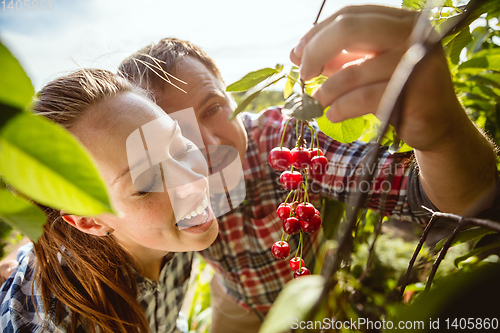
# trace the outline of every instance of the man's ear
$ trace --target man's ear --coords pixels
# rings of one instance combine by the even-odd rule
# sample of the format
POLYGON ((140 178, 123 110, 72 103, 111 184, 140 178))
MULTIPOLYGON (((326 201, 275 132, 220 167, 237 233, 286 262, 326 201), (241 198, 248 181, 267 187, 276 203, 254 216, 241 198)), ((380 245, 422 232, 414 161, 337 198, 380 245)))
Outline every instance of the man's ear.
POLYGON ((108 228, 102 225, 97 223, 95 219, 90 217, 83 217, 75 215, 63 215, 61 211, 61 217, 69 224, 73 226, 79 230, 85 233, 97 236, 105 236, 108 228))

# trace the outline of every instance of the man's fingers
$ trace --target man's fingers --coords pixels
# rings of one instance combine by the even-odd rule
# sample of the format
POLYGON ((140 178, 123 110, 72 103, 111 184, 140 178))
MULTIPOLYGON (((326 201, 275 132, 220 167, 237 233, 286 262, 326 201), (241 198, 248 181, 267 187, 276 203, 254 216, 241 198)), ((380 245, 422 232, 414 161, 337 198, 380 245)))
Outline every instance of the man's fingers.
POLYGON ((339 97, 351 91, 359 88, 363 86, 381 82, 387 82, 390 78, 404 52, 404 48, 399 48, 381 54, 358 64, 352 64, 337 71, 332 75, 329 78, 313 95, 319 101, 321 105, 330 105, 339 97))
POLYGON ((332 103, 329 110, 327 111, 326 115, 329 120, 333 122, 337 122, 371 113, 375 114, 382 95, 387 85, 387 82, 378 83, 364 86, 341 96, 332 103))
POLYGON ((412 19, 402 23, 401 19, 375 14, 361 14, 359 15, 344 15, 340 16, 329 25, 319 32, 309 41, 305 47, 301 61, 301 76, 304 80, 308 80, 318 75, 323 67, 340 54, 344 49, 348 52, 370 54, 378 54, 405 43, 411 31, 413 24, 412 19))
MULTIPOLYGON (((293 57, 299 59, 302 57, 305 45, 320 31, 332 22, 338 17, 342 15, 351 14, 382 14, 395 17, 404 17, 410 15, 415 15, 414 12, 397 8, 381 6, 377 5, 364 5, 362 6, 348 6, 343 8, 337 12, 321 22, 317 24, 304 36, 296 47, 292 51, 293 57)), ((291 60, 296 63, 293 59, 291 60)))

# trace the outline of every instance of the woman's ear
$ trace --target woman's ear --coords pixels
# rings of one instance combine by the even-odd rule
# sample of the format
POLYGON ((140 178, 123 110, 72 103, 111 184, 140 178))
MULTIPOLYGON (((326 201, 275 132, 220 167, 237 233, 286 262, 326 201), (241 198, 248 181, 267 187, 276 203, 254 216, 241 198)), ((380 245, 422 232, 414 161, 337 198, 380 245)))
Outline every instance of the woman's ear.
POLYGON ((90 217, 83 217, 75 215, 70 215, 65 213, 61 210, 61 215, 62 219, 79 230, 85 233, 97 236, 103 236, 107 235, 108 228, 107 227, 97 223, 95 219, 90 217))

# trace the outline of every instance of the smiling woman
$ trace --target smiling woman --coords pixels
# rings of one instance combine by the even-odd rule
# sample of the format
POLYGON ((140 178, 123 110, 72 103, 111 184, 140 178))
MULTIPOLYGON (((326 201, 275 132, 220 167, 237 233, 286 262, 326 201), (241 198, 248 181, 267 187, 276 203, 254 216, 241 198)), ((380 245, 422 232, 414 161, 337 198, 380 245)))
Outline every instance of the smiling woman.
POLYGON ((37 243, 29 246, 19 260, 20 264, 3 286, 0 296, 2 318, 0 324, 2 331, 22 332, 56 331, 81 332, 172 332, 175 328, 175 323, 188 283, 192 255, 189 251, 206 249, 215 239, 219 228, 209 205, 205 158, 189 140, 182 136, 177 123, 159 109, 142 91, 109 72, 101 70, 81 70, 47 84, 38 95, 38 100, 34 107, 35 112, 69 129, 86 147, 93 157, 108 188, 112 203, 120 215, 105 214, 95 217, 80 216, 43 207, 48 218, 44 233, 37 243), (151 135, 155 136, 154 147, 146 138, 151 135), (146 157, 143 163, 138 163, 141 156, 146 157))

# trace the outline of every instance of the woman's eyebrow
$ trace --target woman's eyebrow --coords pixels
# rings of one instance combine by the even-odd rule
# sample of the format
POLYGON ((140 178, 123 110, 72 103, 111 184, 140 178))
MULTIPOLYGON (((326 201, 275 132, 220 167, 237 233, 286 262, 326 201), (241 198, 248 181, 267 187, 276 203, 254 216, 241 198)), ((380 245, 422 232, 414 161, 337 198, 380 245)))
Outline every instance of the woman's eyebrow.
MULTIPOLYGON (((129 173, 131 169, 133 169, 141 165, 146 162, 150 163, 149 162, 149 158, 145 158, 138 161, 134 166, 130 167, 131 166, 128 167, 114 179, 110 186, 114 186, 118 180, 128 173, 129 173)), ((169 140, 171 140, 180 129, 180 127, 177 120, 174 120, 174 128, 170 136, 169 140)), ((145 148, 146 154, 148 154, 148 149, 145 148)))
POLYGON ((114 186, 117 181, 128 173, 129 173, 131 169, 135 168, 140 165, 148 161, 147 158, 139 161, 132 167, 128 167, 118 176, 115 179, 111 184, 110 186, 114 186))

